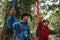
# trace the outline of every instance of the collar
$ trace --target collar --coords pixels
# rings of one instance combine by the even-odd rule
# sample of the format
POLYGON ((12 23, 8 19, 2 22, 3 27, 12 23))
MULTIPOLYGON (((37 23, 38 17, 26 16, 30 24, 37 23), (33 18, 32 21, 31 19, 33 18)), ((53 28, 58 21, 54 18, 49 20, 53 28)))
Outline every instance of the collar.
POLYGON ((20 20, 20 24, 21 23, 27 24, 29 22, 25 22, 22 20, 20 20))

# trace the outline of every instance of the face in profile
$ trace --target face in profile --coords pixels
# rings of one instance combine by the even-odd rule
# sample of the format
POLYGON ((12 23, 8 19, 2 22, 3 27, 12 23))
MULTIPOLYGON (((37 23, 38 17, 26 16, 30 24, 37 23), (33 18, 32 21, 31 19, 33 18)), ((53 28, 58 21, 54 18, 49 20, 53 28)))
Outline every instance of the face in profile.
POLYGON ((29 16, 28 18, 28 16, 24 16, 23 19, 26 21, 28 21, 29 16))
POLYGON ((49 22, 47 21, 46 20, 43 24, 44 26, 48 26, 49 22))

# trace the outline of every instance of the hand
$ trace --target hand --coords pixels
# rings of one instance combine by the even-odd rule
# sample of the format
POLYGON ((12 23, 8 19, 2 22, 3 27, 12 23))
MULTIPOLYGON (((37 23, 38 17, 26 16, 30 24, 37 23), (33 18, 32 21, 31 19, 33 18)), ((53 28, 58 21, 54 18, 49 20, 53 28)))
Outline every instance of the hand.
POLYGON ((13 7, 10 11, 10 14, 12 14, 16 15, 16 11, 13 7))

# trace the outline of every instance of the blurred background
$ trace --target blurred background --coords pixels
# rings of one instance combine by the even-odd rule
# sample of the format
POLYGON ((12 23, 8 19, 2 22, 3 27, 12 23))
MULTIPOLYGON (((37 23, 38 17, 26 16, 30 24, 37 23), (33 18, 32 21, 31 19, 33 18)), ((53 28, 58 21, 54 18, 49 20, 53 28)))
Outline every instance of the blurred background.
MULTIPOLYGON (((51 37, 49 40, 60 40, 59 38, 60 38, 59 34, 60 36, 60 0, 39 0, 39 14, 41 17, 42 15, 44 19, 48 19, 50 21, 49 26, 50 30, 51 28, 51 33, 49 34, 52 34, 48 37, 51 37), (55 38, 56 38, 57 39, 55 39, 55 38)), ((36 0, 15 0, 16 6, 16 8, 15 8, 17 12, 16 16, 18 21, 19 21, 22 13, 27 12, 30 14, 29 22, 31 27, 31 29, 30 27, 34 40, 35 40, 35 33, 37 26, 37 21, 35 17, 37 16, 35 16, 36 14, 35 15, 36 7, 36 0)), ((12 6, 12 0, 0 0, 0 39, 1 40, 1 38, 4 38, 1 36, 5 36, 2 34, 6 32, 4 32, 6 28, 5 22, 6 23, 7 18, 9 15, 9 11, 12 6)))

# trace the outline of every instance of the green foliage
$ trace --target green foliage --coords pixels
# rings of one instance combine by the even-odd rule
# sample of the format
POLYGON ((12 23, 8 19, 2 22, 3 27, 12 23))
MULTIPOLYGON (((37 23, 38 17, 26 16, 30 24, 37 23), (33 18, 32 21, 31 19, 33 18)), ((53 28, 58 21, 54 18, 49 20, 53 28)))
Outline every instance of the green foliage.
POLYGON ((22 13, 27 12, 31 15, 31 5, 35 3, 35 0, 16 0, 16 4, 17 16, 20 17, 22 13))
POLYGON ((1 3, 2 0, 0 0, 1 3))
POLYGON ((54 12, 51 16, 51 22, 54 27, 55 30, 58 34, 60 31, 60 8, 58 11, 57 10, 55 14, 54 12))

